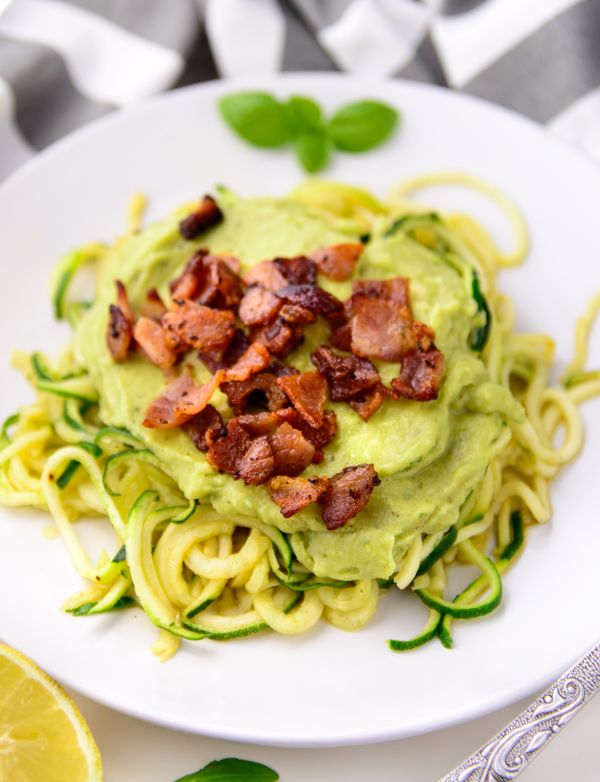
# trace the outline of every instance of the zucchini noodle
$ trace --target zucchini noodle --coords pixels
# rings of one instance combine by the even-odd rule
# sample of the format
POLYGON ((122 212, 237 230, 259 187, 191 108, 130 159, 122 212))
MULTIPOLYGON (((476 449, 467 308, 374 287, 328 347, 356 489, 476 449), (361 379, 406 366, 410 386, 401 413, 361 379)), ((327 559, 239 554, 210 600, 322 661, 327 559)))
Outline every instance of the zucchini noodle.
MULTIPOLYGON (((576 326, 575 354, 558 387, 549 386, 554 346, 548 335, 515 333, 513 304, 497 287, 497 272, 523 262, 529 246, 526 222, 510 199, 490 184, 464 174, 445 173, 417 177, 396 187, 387 204, 363 191, 329 182, 308 181, 292 195, 299 203, 359 225, 369 237, 400 231, 413 241, 437 251, 464 276, 477 305, 477 323, 471 335, 471 346, 493 379, 509 390, 526 412, 523 421, 508 420, 484 476, 461 508, 459 522, 445 531, 415 534, 401 554, 389 579, 338 580, 319 577, 298 561, 286 533, 253 517, 221 513, 186 497, 149 448, 126 429, 104 422, 98 390, 69 347, 54 361, 40 354, 14 353, 13 362, 35 388, 35 401, 7 419, 0 434, 0 503, 13 507, 33 506, 50 512, 78 573, 89 586, 69 599, 63 608, 77 616, 92 615, 138 605, 161 631, 152 651, 163 661, 175 653, 182 638, 190 640, 239 638, 269 629, 286 635, 306 632, 322 618, 340 629, 353 630, 366 624, 374 614, 380 596, 396 588, 413 591, 430 610, 422 632, 411 639, 388 642, 395 652, 415 648, 437 636, 446 647, 452 646, 452 622, 483 616, 497 608, 502 596, 502 576, 521 552, 528 529, 551 518, 550 482, 580 451, 585 436, 578 405, 600 394, 600 372, 586 369, 589 338, 600 309, 599 292, 576 326), (513 250, 502 253, 481 225, 465 214, 426 214, 406 197, 423 187, 444 184, 473 187, 493 200, 509 219, 514 233, 513 250), (75 522, 82 517, 96 517, 113 527, 114 549, 94 562, 83 546, 75 522), (459 562, 477 567, 482 574, 457 596, 446 596, 449 570, 459 562)), ((55 314, 75 325, 90 305, 67 299, 72 279, 84 262, 101 264, 107 247, 93 243, 61 259, 52 284, 55 314)), ((128 233, 139 232, 146 199, 137 194, 128 213, 128 233)))

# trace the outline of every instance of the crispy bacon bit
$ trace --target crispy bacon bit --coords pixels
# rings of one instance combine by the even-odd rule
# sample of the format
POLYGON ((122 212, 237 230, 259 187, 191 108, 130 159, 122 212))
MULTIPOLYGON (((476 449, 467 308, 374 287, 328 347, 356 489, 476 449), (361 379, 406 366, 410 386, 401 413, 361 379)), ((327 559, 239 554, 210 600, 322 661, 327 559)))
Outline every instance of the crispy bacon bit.
POLYGON ((277 378, 277 383, 284 391, 297 411, 308 424, 313 427, 320 427, 324 420, 324 407, 327 397, 327 382, 324 376, 317 372, 308 372, 290 376, 277 378))
POLYGON ((244 331, 237 329, 225 352, 221 349, 208 352, 200 351, 198 355, 209 370, 214 373, 220 369, 224 369, 230 367, 240 359, 243 354, 247 351, 251 344, 250 340, 244 331))
POLYGON ((277 295, 290 303, 302 306, 314 313, 328 318, 333 317, 340 317, 343 313, 344 308, 342 302, 334 296, 316 285, 303 284, 301 285, 289 285, 282 289, 277 291, 277 295))
POLYGON ((204 259, 208 254, 207 249, 200 249, 188 260, 180 276, 170 282, 170 288, 172 296, 175 300, 188 299, 192 300, 197 298, 203 288, 205 276, 204 267, 204 259))
POLYGON ((332 346, 344 351, 351 352, 352 346, 352 324, 350 320, 331 332, 329 340, 332 346))
POLYGON ((209 195, 205 195, 196 209, 180 222, 179 227, 180 232, 183 237, 188 240, 196 238, 200 233, 217 224, 223 220, 223 214, 218 206, 217 202, 209 195))
POLYGON ((305 437, 314 445, 317 450, 312 460, 316 463, 323 460, 314 458, 327 446, 335 436, 337 432, 337 419, 334 411, 325 411, 323 424, 317 428, 309 426, 300 416, 298 422, 291 422, 294 427, 300 430, 305 437))
POLYGON ((243 479, 246 484, 257 485, 264 483, 273 475, 275 462, 273 450, 268 438, 264 435, 254 440, 238 462, 236 472, 239 477, 243 479))
POLYGON ((269 354, 262 346, 253 344, 231 368, 224 370, 218 370, 209 382, 199 386, 195 385, 188 372, 169 384, 163 393, 152 402, 147 411, 144 426, 155 428, 174 428, 181 425, 203 410, 209 402, 215 390, 223 383, 229 380, 246 380, 254 374, 260 371, 269 364, 269 354))
POLYGON ((177 300, 175 310, 164 315, 162 319, 162 324, 167 333, 167 338, 170 344, 175 347, 183 343, 199 350, 206 351, 226 348, 231 340, 235 332, 235 318, 232 312, 223 310, 215 310, 195 302, 177 300))
POLYGON ((274 362, 269 365, 268 370, 271 374, 273 374, 277 377, 284 377, 292 375, 299 374, 299 370, 292 366, 285 365, 274 362))
POLYGON ((444 365, 444 355, 432 345, 428 350, 415 349, 410 351, 403 357, 402 362, 400 376, 392 380, 392 388, 399 396, 416 401, 429 401, 437 399, 444 365))
POLYGON ((269 353, 262 344, 252 343, 249 347, 233 365, 224 372, 223 381, 227 380, 243 381, 265 369, 269 365, 270 357, 269 353))
POLYGON ((205 281, 205 286, 198 295, 198 302, 212 307, 228 309, 238 307, 243 295, 243 286, 241 278, 231 268, 226 262, 217 256, 207 255, 203 261, 206 276, 205 281))
POLYGON ((316 264, 321 273, 333 280, 340 281, 348 279, 352 274, 357 261, 364 249, 363 243, 342 243, 326 247, 319 248, 311 253, 310 257, 316 264))
POLYGON ((277 412, 265 412, 267 411, 249 414, 244 414, 237 416, 237 420, 242 427, 252 436, 259 436, 273 433, 284 420, 277 412))
POLYGON ((411 306, 409 279, 402 277, 397 277, 384 280, 377 280, 361 279, 353 281, 353 294, 359 293, 375 299, 379 301, 394 301, 401 305, 409 307, 411 306))
POLYGON ((129 302, 127 291, 124 284, 120 280, 116 280, 115 283, 117 291, 117 304, 123 314, 128 321, 133 324, 134 320, 135 320, 133 312, 129 302))
POLYGON ((107 331, 107 344, 110 352, 113 358, 116 362, 123 362, 127 358, 133 334, 131 323, 124 315, 118 306, 111 304, 109 307, 109 317, 107 331))
POLYGON ((246 292, 240 303, 239 310, 239 316, 242 322, 248 326, 264 325, 270 322, 277 314, 283 305, 283 301, 272 292, 260 286, 252 286, 246 292))
POLYGON ((241 268, 241 264, 239 259, 237 257, 221 253, 219 253, 214 256, 227 265, 232 272, 239 276, 241 268))
POLYGON ((269 438, 274 457, 274 473, 292 476, 299 475, 312 461, 315 451, 314 446, 300 432, 285 421, 269 438))
POLYGON ((291 324, 306 324, 313 323, 317 320, 317 316, 308 309, 296 304, 285 303, 281 308, 280 313, 281 320, 291 324))
POLYGON ((223 383, 222 390, 228 398, 229 403, 236 415, 244 414, 248 408, 261 408, 273 411, 283 408, 289 403, 285 394, 278 385, 277 378, 269 372, 263 372, 243 381, 232 381, 223 383))
POLYGON ((162 369, 168 369, 173 366, 177 358, 177 353, 174 349, 161 325, 149 317, 141 316, 134 326, 133 335, 136 341, 150 361, 162 369))
POLYGON ((226 261, 217 256, 210 255, 206 249, 199 249, 188 261, 181 275, 169 284, 174 301, 185 299, 193 300, 208 306, 227 309, 236 307, 241 300, 243 294, 242 281, 226 261))
POLYGON ((315 285, 317 276, 317 268, 315 262, 306 256, 299 256, 290 258, 277 258, 272 262, 285 278, 290 285, 302 285, 306 284, 315 285))
POLYGON ((193 443, 198 450, 204 452, 208 451, 208 437, 209 431, 213 438, 225 435, 226 432, 221 415, 212 405, 207 405, 203 410, 181 426, 189 435, 193 443))
POLYGON ((274 292, 288 285, 289 282, 277 265, 272 261, 262 261, 251 268, 245 275, 244 280, 248 286, 259 285, 266 289, 274 292))
POLYGON ((409 350, 416 346, 411 309, 392 300, 377 300, 362 294, 356 294, 352 297, 354 314, 351 323, 351 346, 353 354, 365 358, 372 358, 397 362, 409 350))
POLYGON ((129 302, 126 289, 122 282, 116 280, 118 305, 110 304, 106 338, 108 347, 113 359, 117 362, 125 361, 132 343, 134 317, 129 302))
POLYGON ((365 422, 380 408, 384 400, 385 396, 382 388, 375 386, 363 393, 358 395, 352 399, 348 400, 350 405, 365 422))
POLYGON ((265 346, 270 353, 280 358, 284 358, 303 341, 303 330, 301 324, 288 324, 281 317, 277 317, 275 321, 270 325, 255 327, 251 329, 251 336, 257 342, 265 346))
POLYGON ((319 372, 327 378, 329 384, 331 399, 335 401, 341 401, 350 399, 380 383, 380 379, 377 370, 370 361, 353 356, 337 356, 328 346, 321 346, 311 354, 311 360, 319 372))
POLYGON ((300 477, 292 478, 285 476, 275 476, 269 483, 268 487, 271 498, 280 507, 282 515, 287 519, 313 502, 317 502, 327 489, 329 481, 326 477, 318 477, 304 478, 300 477))
POLYGON ((177 405, 194 389, 194 384, 190 375, 186 372, 168 385, 160 395, 156 397, 147 409, 143 425, 150 428, 174 428, 184 423, 192 417, 191 415, 183 415, 177 411, 177 405))
POLYGON ((320 498, 323 509, 322 515, 328 530, 334 530, 344 526, 348 521, 356 516, 366 505, 375 486, 380 485, 380 480, 372 464, 364 464, 346 468, 332 477, 326 490, 320 498))
POLYGON ((186 392, 181 397, 176 406, 175 413, 178 418, 187 421, 205 408, 222 380, 222 373, 225 371, 218 371, 207 384, 198 385, 194 385, 186 392))
POLYGON ((414 321, 413 326, 413 330, 417 345, 418 348, 423 351, 429 351, 432 346, 434 346, 433 341, 435 337, 434 331, 427 325, 419 321, 414 321))
POLYGON ((207 435, 208 450, 207 457, 210 464, 217 470, 237 476, 238 464, 250 446, 251 442, 251 437, 240 425, 235 418, 228 422, 225 434, 221 436, 209 431, 207 435))
POLYGON ((154 288, 147 293, 145 302, 141 309, 141 315, 150 318, 158 322, 167 311, 167 309, 157 290, 154 288))

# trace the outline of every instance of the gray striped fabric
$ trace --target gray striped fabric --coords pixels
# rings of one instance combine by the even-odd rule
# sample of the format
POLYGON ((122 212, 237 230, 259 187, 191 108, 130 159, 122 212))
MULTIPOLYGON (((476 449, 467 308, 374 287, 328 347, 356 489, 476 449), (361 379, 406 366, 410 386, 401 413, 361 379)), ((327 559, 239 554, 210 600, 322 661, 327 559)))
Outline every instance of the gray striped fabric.
POLYGON ((590 138, 590 122, 600 129, 600 0, 335 0, 26 0, 0 1, 0 44, 0 178, 21 163, 28 144, 37 151, 74 129, 126 103, 157 91, 245 71, 244 40, 273 46, 273 56, 256 70, 337 70, 395 76, 449 86, 490 99, 544 122, 575 141, 590 138), (249 13, 244 39, 234 22, 249 13))

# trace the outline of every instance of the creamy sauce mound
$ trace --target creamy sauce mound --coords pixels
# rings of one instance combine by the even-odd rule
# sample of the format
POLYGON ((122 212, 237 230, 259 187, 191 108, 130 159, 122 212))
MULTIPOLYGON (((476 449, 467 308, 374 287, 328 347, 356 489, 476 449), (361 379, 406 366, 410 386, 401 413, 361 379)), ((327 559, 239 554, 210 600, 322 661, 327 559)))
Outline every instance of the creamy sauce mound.
MULTIPOLYGON (((142 304, 148 289, 155 287, 168 302, 168 282, 178 275, 193 252, 200 247, 238 257, 244 271, 262 260, 306 254, 320 246, 358 240, 358 232, 348 224, 284 199, 240 199, 226 193, 218 198, 225 221, 193 241, 185 241, 178 232, 179 214, 118 243, 102 263, 96 303, 78 326, 76 337, 77 356, 88 369, 100 392, 100 415, 107 424, 126 427, 149 447, 188 498, 196 498, 228 517, 251 516, 288 532, 297 559, 319 576, 343 579, 389 577, 417 534, 440 532, 457 523, 462 505, 480 482, 500 447, 503 430, 509 418, 521 419, 523 411, 507 390, 494 382, 468 342, 478 308, 471 295, 471 271, 448 264, 442 257, 404 235, 371 239, 360 259, 354 276, 377 279, 404 276, 409 278, 414 316, 435 329, 435 343, 446 357, 439 399, 428 402, 386 400, 369 421, 363 422, 347 403, 326 403, 337 414, 338 434, 326 449, 323 464, 309 467, 305 474, 335 474, 350 465, 373 463, 381 481, 363 511, 340 530, 326 531, 318 506, 312 505, 285 520, 264 486, 252 486, 213 470, 183 430, 146 429, 142 424, 146 408, 166 385, 161 370, 136 355, 122 364, 115 363, 108 352, 105 338, 109 303, 114 302, 114 279, 124 282, 134 307, 142 304)), ((305 342, 285 361, 302 371, 313 371, 309 353, 327 340, 329 328, 321 320, 305 329, 305 342)), ((317 283, 344 300, 351 292, 351 281, 336 284, 320 275, 317 283)), ((376 363, 385 384, 398 374, 399 364, 376 363)), ((212 401, 226 419, 232 415, 225 397, 218 391, 212 401)), ((197 382, 206 382, 211 374, 198 360, 192 359, 197 382)))

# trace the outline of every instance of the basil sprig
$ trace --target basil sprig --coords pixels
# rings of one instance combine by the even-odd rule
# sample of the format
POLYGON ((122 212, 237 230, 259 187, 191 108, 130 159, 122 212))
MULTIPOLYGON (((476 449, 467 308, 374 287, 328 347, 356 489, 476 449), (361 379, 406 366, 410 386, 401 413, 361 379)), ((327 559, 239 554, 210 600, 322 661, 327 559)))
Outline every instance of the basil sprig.
POLYGON ((379 101, 366 99, 341 106, 328 120, 324 115, 321 106, 309 96, 294 95, 282 102, 269 93, 257 91, 234 92, 220 99, 219 108, 223 119, 240 136, 252 145, 264 148, 275 148, 291 144, 301 166, 311 174, 322 170, 328 165, 332 148, 355 154, 365 152, 381 144, 393 134, 398 127, 400 116, 396 109, 379 101))
POLYGON ((280 779, 278 773, 262 764, 251 761, 234 758, 225 758, 220 760, 213 761, 198 771, 180 778, 174 782, 275 782, 280 779))

